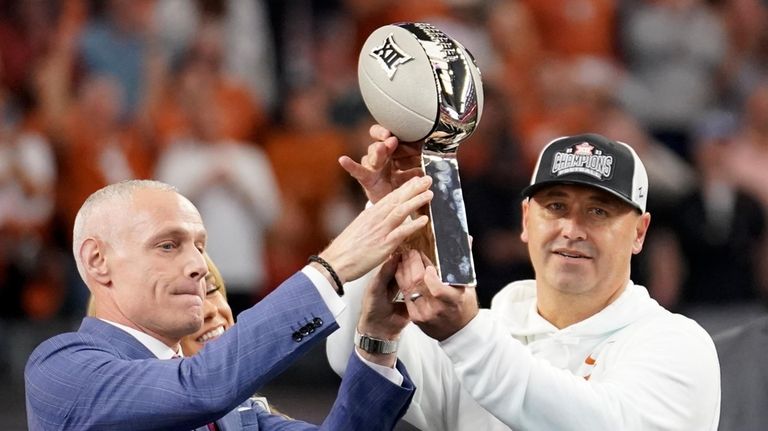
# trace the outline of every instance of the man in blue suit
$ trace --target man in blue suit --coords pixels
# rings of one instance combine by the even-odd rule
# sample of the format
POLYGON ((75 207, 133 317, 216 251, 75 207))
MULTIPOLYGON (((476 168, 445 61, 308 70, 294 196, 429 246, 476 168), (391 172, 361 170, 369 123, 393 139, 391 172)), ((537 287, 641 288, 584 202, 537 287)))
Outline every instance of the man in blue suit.
MULTIPOLYGON (((406 216, 432 199, 428 179, 412 179, 389 198, 365 210, 315 260, 286 281, 263 301, 238 316, 237 324, 192 357, 180 359, 179 339, 201 327, 207 267, 203 257, 207 234, 197 209, 173 188, 160 182, 135 180, 108 186, 89 197, 80 209, 74 227, 73 249, 79 271, 94 299, 94 317, 85 318, 78 332, 60 334, 42 343, 30 356, 25 372, 28 423, 31 430, 58 429, 87 430, 198 429, 303 430, 317 427, 270 414, 248 399, 254 392, 337 328, 336 318, 343 309, 341 283, 357 278, 384 262, 403 240, 426 224, 425 217, 409 220, 406 216)), ((353 352, 336 401, 320 430, 361 430, 392 429, 407 407, 415 389, 391 349, 384 352, 353 352)), ((395 266, 390 261, 370 288, 384 298, 395 266)), ((381 327, 368 332, 373 337, 394 333, 393 328, 381 327)), ((405 319, 387 325, 405 326, 405 319)))

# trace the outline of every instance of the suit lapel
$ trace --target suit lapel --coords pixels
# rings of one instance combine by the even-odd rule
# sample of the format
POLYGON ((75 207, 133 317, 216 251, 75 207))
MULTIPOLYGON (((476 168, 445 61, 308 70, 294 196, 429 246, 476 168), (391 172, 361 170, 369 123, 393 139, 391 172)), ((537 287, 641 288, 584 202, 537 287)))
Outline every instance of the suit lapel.
POLYGON ((116 355, 123 359, 142 359, 155 358, 154 354, 145 346, 130 334, 115 326, 105 322, 97 318, 87 317, 82 322, 78 332, 86 333, 109 341, 109 345, 113 346, 116 355))

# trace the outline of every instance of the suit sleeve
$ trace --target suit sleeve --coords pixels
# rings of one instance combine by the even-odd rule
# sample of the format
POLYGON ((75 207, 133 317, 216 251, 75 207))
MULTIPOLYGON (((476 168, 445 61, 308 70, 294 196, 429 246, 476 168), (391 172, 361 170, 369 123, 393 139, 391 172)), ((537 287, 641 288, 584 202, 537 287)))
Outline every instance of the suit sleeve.
POLYGON ((289 279, 265 299, 240 315, 237 324, 194 356, 180 360, 164 361, 153 359, 138 360, 127 357, 118 342, 106 343, 101 339, 81 332, 65 334, 46 341, 32 353, 25 369, 27 412, 30 429, 132 429, 193 429, 221 417, 237 406, 338 327, 336 322, 314 286, 304 274, 298 273, 289 279))
MULTIPOLYGON (((404 383, 399 387, 363 363, 356 354, 350 355, 346 373, 343 379, 335 402, 329 414, 319 427, 305 422, 290 420, 278 415, 269 414, 261 409, 257 409, 259 429, 275 431, 285 431, 313 430, 326 431, 349 430, 384 431, 392 430, 407 409, 415 389, 402 363, 398 362, 397 367, 404 377, 404 383)), ((245 426, 247 421, 244 415, 243 420, 245 426)))

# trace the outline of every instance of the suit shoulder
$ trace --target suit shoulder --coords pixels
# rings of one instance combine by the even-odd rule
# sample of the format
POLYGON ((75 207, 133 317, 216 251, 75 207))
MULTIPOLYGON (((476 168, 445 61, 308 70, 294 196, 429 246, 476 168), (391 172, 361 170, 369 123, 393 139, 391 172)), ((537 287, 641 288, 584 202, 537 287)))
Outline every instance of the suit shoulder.
POLYGON ((52 337, 44 341, 33 350, 26 363, 25 376, 36 374, 41 378, 40 374, 50 373, 54 370, 81 367, 81 371, 96 365, 93 363, 89 364, 83 359, 87 356, 93 356, 101 353, 107 356, 116 356, 115 348, 107 339, 103 339, 92 334, 80 332, 67 332, 52 337), (81 356, 77 353, 88 353, 81 356))
POLYGON ((52 421, 58 426, 62 425, 56 421, 68 416, 82 388, 89 377, 90 370, 99 365, 94 362, 90 364, 79 359, 83 356, 76 353, 83 349, 102 349, 94 339, 92 335, 74 332, 70 332, 57 335, 42 342, 31 354, 26 364, 24 375, 28 418, 32 418, 37 421, 52 421))
POLYGON ((29 358, 36 358, 46 356, 51 353, 63 350, 73 349, 79 346, 96 344, 96 341, 92 335, 76 332, 69 332, 65 333, 59 334, 47 339, 41 343, 35 348, 29 358))

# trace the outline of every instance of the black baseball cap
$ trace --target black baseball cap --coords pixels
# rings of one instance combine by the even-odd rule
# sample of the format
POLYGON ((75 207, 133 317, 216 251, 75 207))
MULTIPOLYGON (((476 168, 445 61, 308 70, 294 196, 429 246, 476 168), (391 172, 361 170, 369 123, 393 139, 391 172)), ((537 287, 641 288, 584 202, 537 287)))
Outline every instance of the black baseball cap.
POLYGON ((552 141, 541 151, 529 186, 523 190, 523 197, 530 197, 543 187, 555 184, 579 184, 595 187, 608 192, 624 201, 642 213, 645 213, 648 190, 648 179, 646 169, 635 151, 628 144, 610 140, 598 134, 584 134, 559 138, 552 141))

